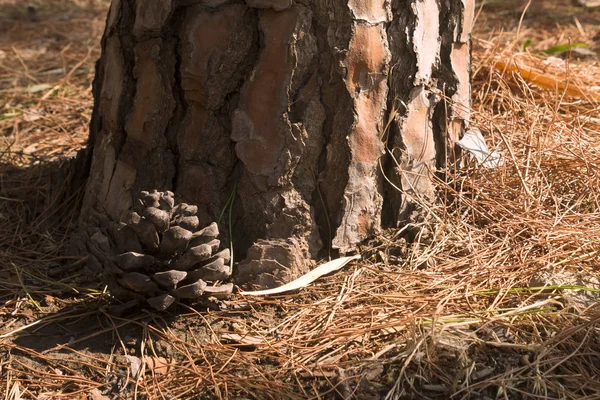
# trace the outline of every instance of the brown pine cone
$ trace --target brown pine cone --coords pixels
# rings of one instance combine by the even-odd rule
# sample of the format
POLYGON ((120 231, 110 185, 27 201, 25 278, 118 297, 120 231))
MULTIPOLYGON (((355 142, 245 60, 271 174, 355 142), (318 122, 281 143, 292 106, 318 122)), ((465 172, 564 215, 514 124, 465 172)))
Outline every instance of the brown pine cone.
POLYGON ((200 229, 197 214, 197 206, 184 203, 175 204, 173 192, 141 191, 139 198, 125 223, 113 223, 109 231, 113 244, 112 248, 114 265, 105 269, 111 293, 116 297, 126 300, 134 299, 145 302, 157 310, 164 310, 171 306, 177 299, 195 300, 204 297, 222 298, 231 295, 234 284, 218 284, 229 279, 231 272, 229 265, 231 257, 229 249, 220 249, 218 224, 214 223, 200 229))

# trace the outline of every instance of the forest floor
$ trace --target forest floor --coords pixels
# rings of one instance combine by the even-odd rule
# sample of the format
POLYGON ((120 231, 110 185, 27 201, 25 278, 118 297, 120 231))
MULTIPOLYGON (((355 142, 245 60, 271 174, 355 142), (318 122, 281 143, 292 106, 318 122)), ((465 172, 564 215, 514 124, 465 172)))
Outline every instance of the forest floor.
POLYGON ((269 399, 340 398, 373 399, 600 399, 600 75, 600 11, 554 1, 491 0, 479 5, 473 43, 473 124, 481 129, 490 147, 503 155, 503 166, 483 169, 474 163, 439 184, 441 204, 428 210, 436 222, 431 241, 406 244, 397 232, 389 231, 364 246, 361 260, 294 293, 263 298, 233 297, 224 311, 206 310, 199 306, 178 305, 176 312, 160 313, 146 309, 119 316, 110 310, 111 299, 100 283, 88 277, 84 260, 67 256, 68 238, 75 225, 78 195, 62 199, 50 183, 59 165, 85 145, 92 106, 91 87, 108 0, 32 0, 29 12, 22 1, 0 0, 0 391, 6 399, 130 399, 244 398, 269 399), (564 54, 570 42, 575 51, 564 54))

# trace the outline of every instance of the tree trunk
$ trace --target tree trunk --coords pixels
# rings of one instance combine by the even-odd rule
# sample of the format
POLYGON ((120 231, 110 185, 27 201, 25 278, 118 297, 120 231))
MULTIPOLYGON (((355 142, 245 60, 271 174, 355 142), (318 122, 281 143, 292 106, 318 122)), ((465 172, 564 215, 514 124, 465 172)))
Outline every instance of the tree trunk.
POLYGON ((352 252, 360 242, 385 228, 411 223, 420 202, 433 200, 432 174, 453 157, 454 144, 468 124, 470 100, 470 35, 474 14, 474 0, 250 0, 230 2, 216 0, 112 0, 94 83, 95 102, 89 142, 89 175, 82 212, 85 221, 96 209, 115 221, 122 220, 141 190, 170 190, 183 201, 198 205, 201 225, 217 221, 233 192, 231 232, 225 217, 219 225, 233 240, 239 263, 237 280, 271 286, 307 271, 320 251, 352 252))

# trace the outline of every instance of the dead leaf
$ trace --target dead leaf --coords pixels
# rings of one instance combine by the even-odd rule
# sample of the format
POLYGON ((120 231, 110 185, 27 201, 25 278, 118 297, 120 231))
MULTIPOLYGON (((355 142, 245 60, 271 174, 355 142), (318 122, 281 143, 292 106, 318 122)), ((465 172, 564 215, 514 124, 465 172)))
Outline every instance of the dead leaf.
POLYGON ((480 130, 476 128, 472 128, 464 134, 463 138, 456 142, 461 148, 471 153, 477 160, 482 165, 487 168, 494 168, 503 165, 503 159, 501 154, 496 151, 490 151, 480 130))
POLYGON ((166 358, 162 357, 149 357, 145 359, 145 363, 149 371, 150 371, 157 375, 166 375, 169 371, 171 363, 166 358))
POLYGON ((23 317, 27 318, 31 318, 33 315, 33 310, 28 308, 27 309, 23 309, 20 314, 23 317))
POLYGON ((131 374, 133 379, 137 379, 138 375, 139 375, 142 364, 142 363, 141 359, 135 356, 127 355, 125 355, 126 360, 129 362, 129 367, 131 371, 131 374))
POLYGON ((39 113, 40 112, 28 112, 23 115, 23 119, 27 122, 33 122, 39 120, 41 117, 39 113))
POLYGON ((42 47, 38 49, 13 49, 17 56, 24 60, 27 60, 46 54, 47 50, 47 48, 46 47, 42 47))
POLYGON ((248 335, 230 334, 227 333, 220 336, 224 339, 229 340, 245 345, 253 346, 255 345, 264 344, 264 340, 261 338, 248 335))
POLYGON ((600 0, 578 0, 579 4, 585 7, 591 8, 600 7, 600 0))
POLYGON ((29 155, 30 155, 36 152, 38 147, 35 143, 28 146, 22 150, 24 154, 29 155))
POLYGON ((28 94, 29 93, 35 93, 52 88, 54 86, 47 84, 39 84, 31 86, 27 89, 28 94))
POLYGON ((297 279, 277 288, 265 290, 257 291, 241 292, 242 295, 257 296, 276 294, 296 290, 306 286, 313 282, 322 276, 338 270, 353 260, 360 259, 361 255, 353 255, 355 256, 342 257, 323 264, 297 279))
POLYGON ((565 64, 565 60, 554 56, 550 56, 545 60, 543 62, 544 64, 555 68, 560 68, 564 66, 565 64))
POLYGON ((110 398, 104 395, 97 389, 93 389, 88 395, 88 399, 91 400, 110 400, 110 398))

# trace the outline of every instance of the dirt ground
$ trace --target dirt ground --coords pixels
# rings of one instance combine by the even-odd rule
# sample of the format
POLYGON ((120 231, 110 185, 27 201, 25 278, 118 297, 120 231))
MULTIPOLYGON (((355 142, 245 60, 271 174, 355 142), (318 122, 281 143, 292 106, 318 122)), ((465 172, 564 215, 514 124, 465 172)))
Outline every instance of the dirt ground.
POLYGON ((359 399, 600 399, 600 58, 600 11, 561 1, 479 1, 473 44, 473 123, 481 129, 490 147, 503 154, 504 166, 486 170, 473 162, 440 184, 440 204, 429 209, 436 222, 425 239, 407 244, 399 232, 389 231, 363 246, 361 260, 292 294, 257 298, 235 296, 218 311, 210 304, 181 304, 166 314, 146 309, 121 312, 103 286, 99 271, 80 257, 70 256, 69 238, 76 226, 79 193, 52 184, 63 179, 61 165, 85 145, 92 106, 91 87, 108 0, 42 0, 27 2, 0 0, 0 311, 0 393, 7 399, 246 399, 354 398, 359 399), (579 50, 564 52, 569 43, 579 50))

